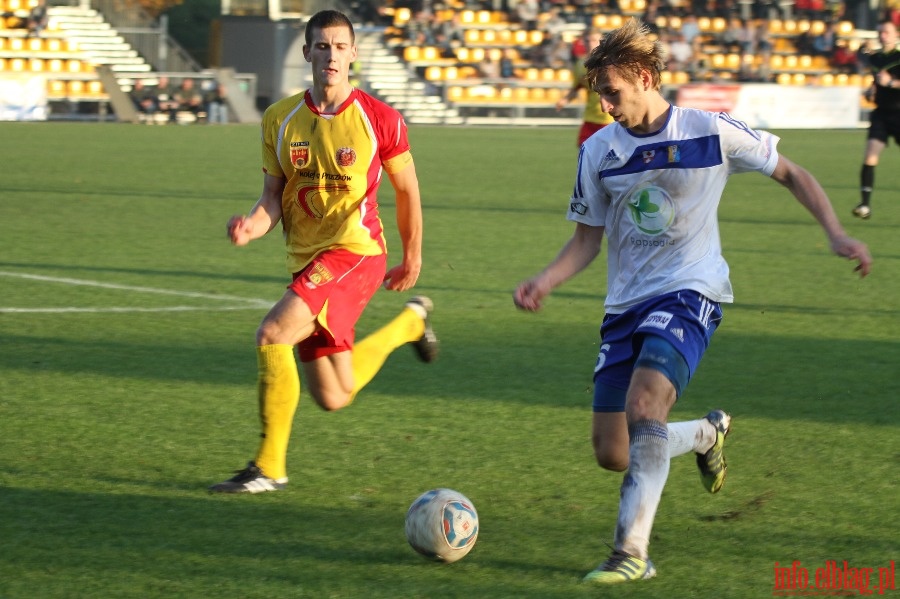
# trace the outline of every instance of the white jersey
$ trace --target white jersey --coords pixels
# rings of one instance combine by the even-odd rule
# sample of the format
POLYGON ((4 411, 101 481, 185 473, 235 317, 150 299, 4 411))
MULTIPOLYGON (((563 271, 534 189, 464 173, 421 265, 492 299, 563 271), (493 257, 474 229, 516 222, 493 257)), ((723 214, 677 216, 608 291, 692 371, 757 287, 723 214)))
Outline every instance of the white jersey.
POLYGON ((754 130, 725 114, 672 106, 666 123, 658 132, 639 136, 616 123, 603 128, 581 146, 576 180, 567 219, 588 225, 605 227, 608 250, 608 286, 605 308, 608 313, 620 313, 651 297, 682 289, 695 290, 718 302, 732 302, 733 298, 728 266, 721 253, 717 209, 729 174, 754 171, 771 175, 777 164, 776 146, 779 138, 767 132, 754 130))

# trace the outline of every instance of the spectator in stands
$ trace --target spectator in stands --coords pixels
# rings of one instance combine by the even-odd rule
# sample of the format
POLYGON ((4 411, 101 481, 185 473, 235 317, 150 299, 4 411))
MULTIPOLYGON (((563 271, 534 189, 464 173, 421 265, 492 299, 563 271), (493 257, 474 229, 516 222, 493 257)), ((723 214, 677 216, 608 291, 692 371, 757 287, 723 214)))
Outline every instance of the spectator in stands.
POLYGON ((204 106, 203 97, 200 91, 195 86, 193 78, 184 78, 179 88, 175 93, 174 98, 177 104, 177 112, 188 112, 194 115, 195 119, 200 119, 204 110, 204 106))
POLYGON ((156 97, 156 93, 152 89, 148 88, 142 79, 136 79, 132 85, 132 89, 129 95, 136 109, 142 116, 145 122, 153 124, 155 115, 158 109, 156 97))
POLYGON ((695 53, 700 53, 700 43, 702 38, 701 33, 702 33, 697 19, 695 15, 690 14, 683 16, 680 32, 683 36, 685 41, 693 47, 695 53))
MULTIPOLYGON (((568 93, 556 103, 556 110, 560 110, 581 94, 583 89, 586 96, 586 101, 576 145, 580 147, 583 142, 593 134, 614 121, 613 117, 602 109, 599 95, 591 89, 590 85, 586 78, 586 69, 583 61, 579 60, 574 64, 572 76, 573 84, 568 93)), ((583 36, 583 41, 588 53, 599 45, 602 39, 602 33, 596 29, 588 29, 583 36)))
POLYGON ((515 10, 516 18, 519 23, 521 28, 529 31, 538 29, 538 20, 540 13, 540 6, 538 0, 519 0, 516 5, 515 10))
POLYGON ((568 23, 562 15, 560 6, 551 6, 546 13, 546 17, 542 24, 542 28, 546 33, 555 38, 558 38, 564 30, 568 27, 568 23))
POLYGON ((726 28, 722 33, 719 40, 721 44, 727 52, 738 53, 743 53, 745 49, 744 43, 747 37, 744 25, 741 19, 734 17, 729 20, 726 28))
POLYGON ((492 58, 490 52, 486 52, 483 60, 479 66, 479 76, 485 79, 496 79, 500 78, 500 64, 492 58))
POLYGON ((32 36, 39 37, 43 30, 47 27, 49 20, 48 9, 45 0, 39 0, 30 10, 27 22, 28 36, 32 36))
POLYGON ((851 74, 861 73, 858 57, 856 52, 852 51, 845 40, 838 40, 831 57, 830 63, 837 72, 851 74))
POLYGON ((229 122, 229 113, 227 99, 227 92, 224 85, 213 82, 206 94, 204 100, 208 123, 213 124, 225 124, 229 122))
POLYGON ((668 60, 667 67, 670 72, 693 72, 695 55, 693 47, 687 43, 681 32, 676 32, 669 35, 668 44, 668 60))
POLYGON ((176 122, 177 118, 178 103, 175 97, 177 89, 172 85, 168 76, 160 76, 156 89, 156 103, 159 111, 168 114, 168 122, 172 123, 176 122))
POLYGON ((657 23, 657 19, 662 16, 660 11, 659 0, 648 0, 645 6, 645 9, 641 17, 642 22, 646 25, 651 34, 658 35, 660 34, 660 29, 657 23))
POLYGON ((824 56, 830 59, 834 53, 837 43, 836 23, 830 22, 826 24, 825 28, 820 34, 816 35, 812 38, 811 46, 812 54, 818 56, 824 56))
POLYGON ((515 51, 511 48, 506 48, 499 62, 500 76, 502 78, 512 78, 516 77, 515 70, 515 62, 514 64, 515 51))
POLYGON ((875 171, 881 153, 891 137, 900 145, 900 50, 897 28, 891 21, 884 21, 877 27, 882 50, 871 55, 869 62, 874 78, 872 85, 866 92, 866 98, 875 104, 875 109, 871 112, 863 165, 860 176, 861 203, 853 209, 853 215, 866 220, 871 216, 870 202, 875 180, 875 171))
POLYGON ((768 61, 774 48, 769 29, 768 21, 760 19, 756 21, 754 41, 755 43, 755 51, 764 61, 768 61))

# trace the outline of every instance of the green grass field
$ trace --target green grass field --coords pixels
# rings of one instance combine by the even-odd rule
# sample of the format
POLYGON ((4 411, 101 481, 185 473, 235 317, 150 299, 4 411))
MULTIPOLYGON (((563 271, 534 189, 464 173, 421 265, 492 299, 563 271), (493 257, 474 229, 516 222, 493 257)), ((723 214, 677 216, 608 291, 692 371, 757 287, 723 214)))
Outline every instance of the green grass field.
MULTIPOLYGON (((693 383, 674 411, 673 420, 695 418, 718 406, 734 414, 728 446, 729 479, 720 495, 705 494, 691 456, 674 460, 650 544, 658 578, 607 590, 583 586, 580 578, 605 558, 612 538, 621 477, 595 466, 589 440, 591 382, 605 279, 603 259, 553 295, 539 315, 516 312, 511 289, 550 260, 573 230, 564 216, 574 173, 574 129, 415 128, 410 132, 426 209, 425 265, 417 291, 433 297, 442 358, 427 367, 402 347, 353 405, 336 413, 321 413, 303 393, 289 453, 290 490, 261 496, 210 496, 205 490, 253 457, 257 441, 254 330, 286 283, 279 235, 233 249, 223 235, 228 216, 248 210, 262 187, 257 128, 0 123, 0 528, 0 597, 6 599, 106 597, 503 598, 652 597, 749 598, 773 596, 774 566, 799 562, 811 575, 832 559, 856 568, 884 568, 900 556, 898 369, 900 362, 900 155, 891 145, 877 172, 873 219, 852 220, 865 131, 782 131, 781 150, 819 176, 848 231, 868 242, 875 258, 872 276, 860 281, 849 262, 831 256, 821 230, 786 191, 761 175, 735 176, 720 209, 723 241, 737 295, 693 383), (479 540, 467 558, 451 566, 426 562, 407 546, 402 528, 406 509, 419 493, 436 486, 456 487, 474 501, 482 521, 479 540)), ((361 336, 392 317, 408 296, 379 292, 358 325, 361 336)), ((380 195, 391 247, 397 247, 391 188, 386 182, 380 195)))

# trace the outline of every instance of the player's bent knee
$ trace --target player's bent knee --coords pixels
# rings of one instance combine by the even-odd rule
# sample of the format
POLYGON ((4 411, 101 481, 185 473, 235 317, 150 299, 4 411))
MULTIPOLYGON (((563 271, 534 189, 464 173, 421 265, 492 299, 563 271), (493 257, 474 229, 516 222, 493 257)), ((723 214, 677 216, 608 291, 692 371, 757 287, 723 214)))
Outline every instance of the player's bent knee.
POLYGON ((331 392, 327 393, 313 392, 311 394, 316 404, 323 410, 328 412, 340 410, 351 403, 351 398, 349 393, 335 393, 331 392))

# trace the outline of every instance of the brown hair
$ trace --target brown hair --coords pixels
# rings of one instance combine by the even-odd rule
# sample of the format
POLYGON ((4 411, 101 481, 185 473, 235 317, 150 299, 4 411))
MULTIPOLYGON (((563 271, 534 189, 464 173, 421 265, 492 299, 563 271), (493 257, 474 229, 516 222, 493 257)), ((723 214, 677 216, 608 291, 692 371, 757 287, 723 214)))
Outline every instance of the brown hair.
POLYGON ((648 26, 631 17, 624 25, 604 35, 602 41, 590 54, 584 62, 587 72, 586 77, 592 89, 597 91, 599 79, 605 79, 605 73, 608 68, 613 68, 629 82, 636 82, 642 69, 649 71, 652 77, 654 89, 659 89, 661 80, 660 72, 665 69, 666 52, 661 42, 652 38, 648 26))
POLYGON ((355 33, 351 20, 344 14, 335 10, 323 10, 316 13, 308 20, 305 30, 305 41, 307 48, 312 45, 313 30, 335 27, 345 27, 349 29, 351 42, 355 44, 355 33))

